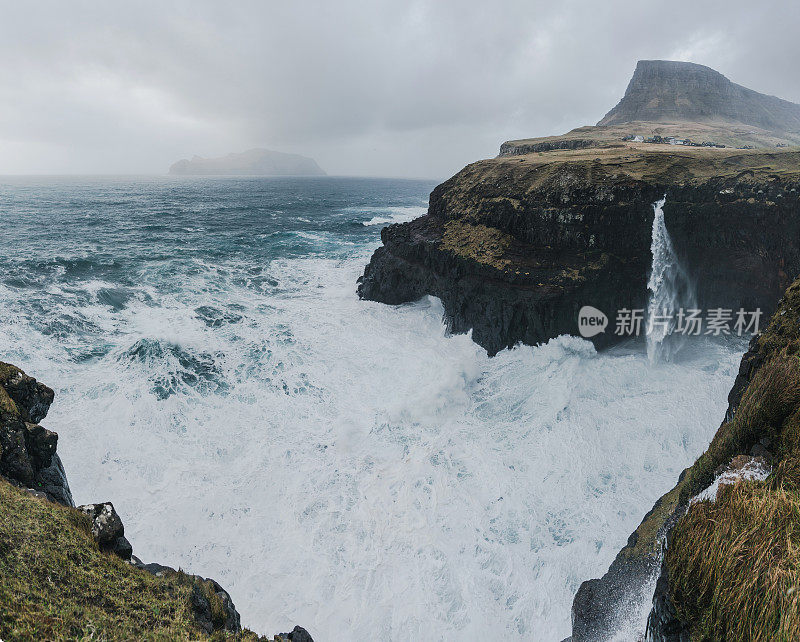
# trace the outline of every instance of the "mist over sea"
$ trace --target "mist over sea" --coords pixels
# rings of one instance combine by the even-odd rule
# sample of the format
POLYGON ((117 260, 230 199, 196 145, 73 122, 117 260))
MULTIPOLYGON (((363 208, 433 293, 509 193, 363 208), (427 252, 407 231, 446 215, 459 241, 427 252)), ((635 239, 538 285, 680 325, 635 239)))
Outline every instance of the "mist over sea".
POLYGON ((0 360, 14 363, 56 390, 56 400, 43 425, 59 433, 59 448, 76 502, 113 501, 137 556, 215 578, 231 593, 245 626, 269 634, 301 624, 320 642, 350 639, 412 640, 560 640, 570 633, 570 602, 581 581, 602 574, 653 503, 703 450, 720 424, 744 344, 740 341, 697 341, 670 363, 649 365, 643 343, 630 343, 599 354, 584 340, 564 336, 538 347, 518 346, 491 359, 466 336, 447 336, 439 302, 430 298, 398 308, 357 300, 355 282, 379 241, 380 227, 422 215, 433 183, 424 181, 329 178, 20 178, 0 180, 0 360))

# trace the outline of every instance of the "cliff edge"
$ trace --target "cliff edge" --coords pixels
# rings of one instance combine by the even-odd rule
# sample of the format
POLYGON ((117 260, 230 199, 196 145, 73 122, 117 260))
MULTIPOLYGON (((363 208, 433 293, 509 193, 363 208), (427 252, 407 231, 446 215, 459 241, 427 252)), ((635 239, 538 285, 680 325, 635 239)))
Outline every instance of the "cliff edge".
POLYGON ((800 604, 796 588, 800 582, 800 535, 797 531, 800 507, 800 278, 787 289, 765 332, 752 340, 729 396, 727 414, 705 453, 681 474, 675 486, 656 502, 603 577, 582 583, 573 603, 573 642, 599 642, 612 639, 633 600, 652 599, 652 609, 647 620, 646 640, 653 642, 687 642, 691 640, 751 640, 755 641, 794 640, 800 635, 800 604))
MULTIPOLYGON (((267 642, 267 638, 241 628, 240 617, 229 594, 216 581, 155 563, 145 564, 135 556, 131 545, 125 536, 123 523, 110 502, 75 507, 64 470, 56 451, 58 435, 38 424, 44 419, 54 398, 54 391, 10 364, 0 362, 0 605, 0 639, 20 641, 95 639, 112 640, 192 640, 205 639, 267 642)), ((313 642, 305 630, 297 626, 292 632, 273 637, 276 642, 313 642)))

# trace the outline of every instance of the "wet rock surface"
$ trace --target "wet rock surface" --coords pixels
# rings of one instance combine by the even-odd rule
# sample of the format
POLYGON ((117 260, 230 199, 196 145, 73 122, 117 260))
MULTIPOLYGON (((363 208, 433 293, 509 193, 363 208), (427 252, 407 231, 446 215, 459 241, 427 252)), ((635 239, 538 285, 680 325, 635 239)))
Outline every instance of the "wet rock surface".
POLYGON ((53 390, 29 376, 15 366, 0 362, 0 474, 13 484, 30 490, 53 501, 69 506, 74 505, 68 483, 60 459, 56 453, 58 437, 56 433, 41 426, 38 422, 44 419, 54 398, 53 390))
POLYGON ((679 620, 671 598, 666 566, 663 562, 657 582, 653 598, 653 607, 647 619, 645 642, 690 642, 690 634, 685 624, 679 620))
POLYGON ((295 626, 291 632, 278 634, 275 638, 276 641, 284 642, 282 641, 297 642, 313 642, 311 635, 306 630, 299 626, 295 626))

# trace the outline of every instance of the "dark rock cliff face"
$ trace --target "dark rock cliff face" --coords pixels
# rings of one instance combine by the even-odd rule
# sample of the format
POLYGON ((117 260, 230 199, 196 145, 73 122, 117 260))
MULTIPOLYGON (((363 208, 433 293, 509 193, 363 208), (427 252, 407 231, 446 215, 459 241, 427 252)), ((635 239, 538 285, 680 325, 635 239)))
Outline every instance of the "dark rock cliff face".
POLYGON ((723 75, 708 67, 687 62, 652 60, 639 61, 623 99, 597 125, 610 125, 638 121, 657 122, 676 121, 741 123, 776 132, 797 131, 800 127, 800 105, 771 96, 765 95, 731 82, 723 75))
POLYGON ((525 143, 506 142, 501 145, 499 156, 510 156, 521 155, 558 150, 566 150, 583 149, 597 146, 597 141, 592 140, 580 139, 563 138, 559 139, 539 142, 525 143))
POLYGON ((56 453, 58 435, 40 426, 38 422, 44 419, 54 398, 53 390, 29 376, 14 366, 0 362, 0 474, 16 485, 28 489, 51 500, 67 506, 74 506, 71 494, 60 458, 56 453))
POLYGON ((800 273, 800 197, 800 155, 796 152, 705 155, 582 150, 516 158, 500 158, 472 164, 433 191, 427 215, 409 223, 390 226, 382 231, 383 246, 375 252, 357 288, 361 298, 394 304, 412 301, 427 294, 441 298, 452 332, 473 331, 473 339, 492 354, 518 343, 535 344, 565 333, 577 335, 577 310, 587 304, 608 314, 611 328, 592 339, 599 348, 614 343, 614 317, 621 308, 645 308, 653 213, 652 204, 666 194, 665 219, 676 248, 695 282, 701 307, 771 311, 791 278, 800 273))

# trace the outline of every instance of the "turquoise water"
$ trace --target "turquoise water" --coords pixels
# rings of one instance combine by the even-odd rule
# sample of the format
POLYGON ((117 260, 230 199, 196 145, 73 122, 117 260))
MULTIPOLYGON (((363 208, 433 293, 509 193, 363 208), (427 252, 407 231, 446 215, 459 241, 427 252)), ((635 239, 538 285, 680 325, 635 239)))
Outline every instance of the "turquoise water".
POLYGON ((423 214, 433 182, 371 179, 20 178, 0 178, 0 358, 17 364, 56 389, 56 401, 43 424, 60 434, 59 446, 77 502, 114 501, 138 556, 213 577, 229 589, 246 626, 270 634, 301 623, 321 642, 344 639, 559 640, 569 634, 571 599, 581 580, 601 575, 652 503, 705 447, 722 417, 742 345, 701 342, 674 363, 650 366, 642 345, 623 346, 599 355, 586 341, 566 336, 539 347, 518 347, 491 359, 466 336, 448 336, 435 298, 396 307, 357 300, 354 283, 377 245, 381 226, 423 214))

